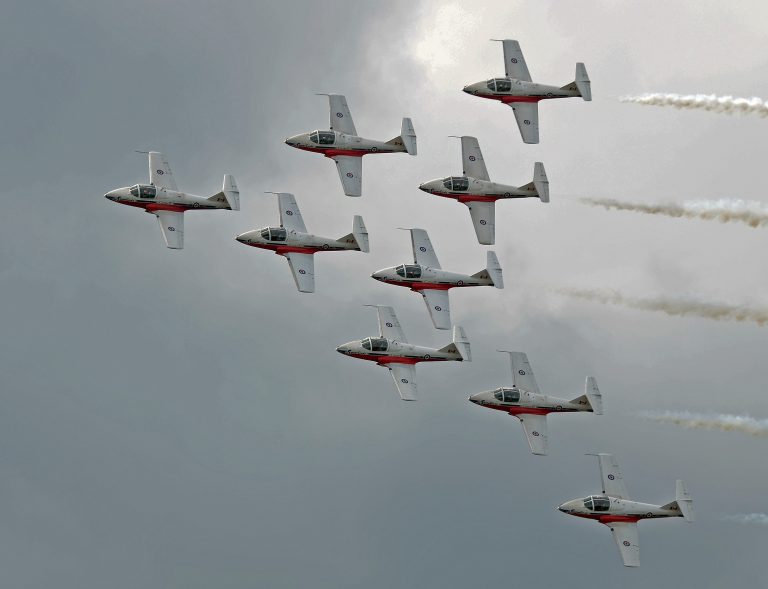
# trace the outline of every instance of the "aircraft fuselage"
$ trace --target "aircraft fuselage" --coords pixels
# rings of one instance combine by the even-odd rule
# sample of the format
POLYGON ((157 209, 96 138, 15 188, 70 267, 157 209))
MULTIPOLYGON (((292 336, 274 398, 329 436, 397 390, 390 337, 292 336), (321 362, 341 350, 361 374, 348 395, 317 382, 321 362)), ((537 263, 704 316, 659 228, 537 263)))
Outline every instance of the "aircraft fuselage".
POLYGON ((463 91, 474 96, 499 101, 505 104, 517 102, 538 102, 542 100, 573 97, 580 97, 578 90, 569 90, 554 86, 525 81, 512 78, 495 78, 464 86, 463 91))
POLYGON ((459 287, 486 286, 494 286, 492 280, 432 268, 417 264, 404 264, 399 266, 384 269, 371 274, 374 279, 390 284, 409 288, 414 291, 429 290, 446 290, 459 287))
POLYGON ((507 185, 485 180, 481 180, 464 176, 431 180, 420 185, 419 189, 425 192, 439 196, 454 199, 462 203, 475 202, 494 202, 501 199, 525 198, 538 197, 538 193, 533 185, 522 187, 507 185), (457 191, 455 187, 461 187, 457 191))
POLYGON ((586 400, 576 401, 576 402, 552 396, 531 392, 515 387, 503 387, 496 389, 475 394, 469 397, 470 401, 480 406, 505 412, 511 415, 530 414, 546 415, 555 412, 593 412, 592 408, 586 400))
POLYGON ((674 508, 644 503, 602 495, 585 498, 572 500, 564 503, 557 508, 561 511, 572 516, 595 520, 606 525, 619 522, 635 523, 643 519, 654 519, 674 517, 684 517, 679 508, 674 508), (594 498, 601 499, 608 499, 610 503, 607 509, 596 510, 587 506, 594 498))
POLYGON ((118 188, 105 194, 105 198, 117 203, 135 207, 142 208, 147 212, 151 212, 163 210, 179 212, 184 212, 190 210, 217 209, 232 210, 226 201, 222 202, 215 200, 178 191, 174 191, 163 188, 158 188, 150 184, 140 184, 130 187, 118 188))
POLYGON ((379 364, 388 364, 392 363, 413 364, 421 362, 456 361, 464 361, 460 354, 448 352, 379 337, 373 337, 349 342, 337 347, 337 352, 356 358, 375 362, 379 364))
POLYGON ((323 251, 359 250, 357 244, 351 241, 345 241, 292 231, 287 231, 282 228, 268 228, 249 231, 237 236, 237 241, 253 247, 270 250, 280 255, 288 253, 299 253, 312 254, 323 251))
POLYGON ((335 131, 314 131, 316 132, 299 134, 286 139, 285 143, 292 147, 307 151, 321 153, 328 157, 342 156, 361 157, 368 154, 406 152, 405 146, 401 143, 390 143, 368 139, 358 136, 350 135, 335 131))

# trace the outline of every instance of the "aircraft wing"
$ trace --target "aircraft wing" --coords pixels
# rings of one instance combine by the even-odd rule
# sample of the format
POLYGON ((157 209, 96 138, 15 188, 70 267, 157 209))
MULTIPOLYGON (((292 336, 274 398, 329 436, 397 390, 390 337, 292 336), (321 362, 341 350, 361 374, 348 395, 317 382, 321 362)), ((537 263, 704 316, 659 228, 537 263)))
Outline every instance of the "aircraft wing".
POLYGON ((476 179, 489 181, 490 180, 478 142, 477 138, 470 136, 461 136, 462 154, 463 174, 476 179))
POLYGON ((505 72, 507 77, 525 81, 532 81, 531 77, 519 44, 517 40, 502 40, 505 65, 505 72))
POLYGON ((150 183, 158 188, 162 188, 174 191, 178 190, 175 180, 166 157, 161 152, 149 151, 149 173, 150 183))
POLYGON ((288 261, 298 290, 301 292, 310 293, 315 291, 314 274, 314 259, 313 254, 293 253, 284 254, 288 261))
POLYGON ((287 193, 278 193, 281 226, 290 231, 295 231, 301 233, 307 232, 299 207, 293 194, 287 193))
POLYGON ((604 494, 621 499, 630 499, 621 470, 617 461, 613 455, 601 453, 597 454, 599 461, 603 490, 604 494))
POLYGON ((540 391, 530 364, 525 353, 519 352, 507 352, 510 356, 511 366, 514 386, 533 393, 540 394, 540 391))
POLYGON ((394 310, 391 306, 376 306, 378 315, 380 336, 392 340, 396 340, 403 343, 407 343, 407 340, 394 310))
POLYGON ((534 102, 513 102, 508 104, 513 109, 520 132, 524 143, 531 144, 535 144, 539 143, 538 103, 534 102))
POLYGON ((527 414, 520 414, 516 416, 521 422, 526 435, 531 452, 536 455, 547 455, 548 451, 548 438, 547 421, 545 415, 527 414))
POLYGON ((414 257, 414 262, 431 268, 440 269, 441 267, 427 232, 425 230, 415 228, 410 230, 412 242, 412 246, 414 257))
POLYGON ((451 329, 451 324, 449 302, 449 294, 447 290, 425 289, 420 291, 424 298, 425 303, 427 307, 434 325, 438 329, 451 329))
POLYGON ((640 566, 640 552, 638 527, 636 522, 615 522, 610 524, 612 533, 621 554, 624 566, 631 567, 636 567, 640 566))
POLYGON ((411 364, 392 363, 386 365, 389 369, 402 400, 407 401, 417 401, 417 391, 415 365, 411 364))
POLYGON ((489 202, 473 201, 467 203, 475 230, 477 238, 479 243, 485 245, 491 245, 495 243, 495 202, 489 202))
POLYGON ((157 217, 165 241, 168 248, 175 249, 183 249, 184 225, 184 219, 183 212, 162 210, 154 211, 154 213, 157 217))
POLYGON ((349 108, 347 104, 345 96, 336 94, 329 94, 330 118, 330 129, 342 133, 356 136, 357 134, 349 108))
POLYGON ((336 162, 339 175, 345 195, 350 196, 362 196, 362 157, 348 156, 335 156, 331 158, 336 162))

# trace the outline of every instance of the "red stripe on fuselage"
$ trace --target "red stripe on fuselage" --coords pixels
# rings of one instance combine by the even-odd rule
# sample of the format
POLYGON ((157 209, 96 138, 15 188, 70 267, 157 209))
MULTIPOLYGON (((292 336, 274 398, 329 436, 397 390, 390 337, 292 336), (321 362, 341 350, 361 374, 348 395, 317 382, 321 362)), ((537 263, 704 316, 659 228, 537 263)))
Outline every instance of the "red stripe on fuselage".
POLYGON ((407 364, 415 364, 420 362, 441 361, 448 360, 445 358, 433 358, 435 357, 425 358, 421 357, 417 358, 397 356, 390 356, 386 355, 382 356, 356 353, 350 353, 349 356, 360 359, 377 362, 379 364, 388 364, 392 363, 407 364))
POLYGON ((486 94, 476 93, 475 96, 488 99, 500 101, 505 104, 516 103, 514 102, 527 103, 536 103, 542 100, 549 99, 562 98, 558 96, 516 96, 492 94, 486 94))
POLYGON ((466 195, 453 193, 437 192, 434 191, 430 193, 432 194, 443 197, 454 199, 460 202, 494 202, 503 198, 508 198, 501 195, 466 195))
MULTIPOLYGON (((384 280, 385 283, 410 288, 415 291, 426 290, 448 290, 452 288, 461 286, 454 284, 439 284, 419 282, 413 282, 389 280, 384 280)), ((467 285, 460 285, 463 286, 467 285)))
POLYGON ((611 515, 597 514, 590 514, 572 513, 569 515, 595 520, 602 524, 609 525, 612 523, 636 523, 644 518, 637 516, 611 515))
POLYGON ((348 149, 328 148, 316 147, 298 146, 297 144, 296 148, 307 151, 324 154, 327 157, 331 158, 335 156, 340 156, 361 157, 368 154, 375 153, 382 153, 378 148, 375 150, 356 150, 348 149))
POLYGON ((190 206, 185 206, 173 204, 165 204, 155 203, 116 201, 120 204, 141 208, 149 212, 151 212, 163 210, 177 212, 184 212, 188 210, 194 210, 194 207, 190 206))

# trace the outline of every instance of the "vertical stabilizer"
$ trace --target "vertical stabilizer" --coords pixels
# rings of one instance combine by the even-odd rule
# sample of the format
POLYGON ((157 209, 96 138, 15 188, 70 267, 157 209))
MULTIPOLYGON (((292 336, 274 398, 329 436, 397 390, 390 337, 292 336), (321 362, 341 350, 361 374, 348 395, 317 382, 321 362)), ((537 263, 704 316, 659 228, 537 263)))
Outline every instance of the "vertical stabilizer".
POLYGON ((591 83, 586 70, 584 63, 578 62, 576 65, 575 83, 578 89, 578 90, 584 101, 592 101, 591 88, 591 83))

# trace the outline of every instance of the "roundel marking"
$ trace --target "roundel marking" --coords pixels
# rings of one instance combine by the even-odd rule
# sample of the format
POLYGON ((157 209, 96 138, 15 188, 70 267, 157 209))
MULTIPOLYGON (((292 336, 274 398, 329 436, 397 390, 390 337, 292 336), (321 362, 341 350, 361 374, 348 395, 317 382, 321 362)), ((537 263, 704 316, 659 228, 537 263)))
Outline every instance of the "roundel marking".
POLYGON ((525 125, 530 125, 531 123, 531 121, 527 119, 526 119, 523 121, 525 125))
POLYGON ((292 211, 288 210, 284 213, 286 213, 286 215, 291 216, 294 214, 292 211))
POLYGON ((459 280, 458 282, 457 280, 457 284, 458 286, 462 286, 464 285, 464 281, 463 280, 459 280))
POLYGON ((427 360, 431 358, 430 354, 425 354, 424 357, 425 360, 427 360))
POLYGON ((401 381, 401 383, 407 384, 409 383, 408 379, 402 378, 401 381))
POLYGON ((649 512, 647 513, 646 514, 646 518, 652 518, 653 516, 654 515, 650 512, 649 512))
POLYGON ((505 192, 504 195, 506 197, 510 197, 511 195, 511 193, 509 192, 505 192))
POLYGON ((300 269, 299 272, 299 274, 306 274, 306 270, 302 269, 300 269))
POLYGON ((193 202, 193 207, 196 208, 198 208, 200 206, 199 203, 195 202, 194 204, 193 202))
POLYGON ((173 227, 170 227, 169 225, 168 230, 170 231, 174 231, 177 230, 173 227))
POLYGON ((554 95, 550 92, 549 91, 546 95, 546 96, 551 98, 554 95))
POLYGON ((343 118, 343 113, 339 112, 337 112, 336 115, 339 118, 343 118))
POLYGON ((563 409, 562 405, 557 405, 556 407, 556 411, 562 411, 563 409))
POLYGON ((371 148, 371 152, 374 153, 378 151, 378 147, 374 146, 372 147, 371 148))
POLYGON ((486 225, 487 223, 487 221, 483 219, 478 222, 482 225, 486 225))
POLYGON ((471 161, 475 161, 476 159, 477 158, 473 155, 471 155, 467 158, 471 161))
POLYGON ((623 544, 624 546, 628 547, 632 544, 629 541, 625 540, 624 539, 623 544))
POLYGON ((323 244, 322 247, 323 250, 327 250, 331 247, 327 244, 323 244))
POLYGON ((164 171, 160 169, 156 170, 156 172, 158 175, 163 175, 164 173, 164 171))
POLYGON ((387 322, 385 325, 388 327, 393 327, 393 324, 391 322, 387 322))
POLYGON ((434 309, 439 312, 440 311, 443 309, 439 306, 435 306, 434 309))
POLYGON ((426 247, 422 246, 418 249, 420 249, 420 251, 425 252, 427 251, 426 247))
POLYGON ((349 172, 347 172, 346 175, 348 178, 352 178, 353 177, 353 173, 349 172))
POLYGON ((513 57, 512 59, 511 57, 511 62, 514 63, 518 63, 518 59, 513 57))
POLYGON ((533 431, 532 434, 533 436, 538 437, 540 435, 538 431, 533 431))
POLYGON ((610 480, 614 480, 615 478, 616 477, 612 474, 610 474, 606 477, 610 480))
POLYGON ((520 375, 524 375, 527 373, 524 370, 520 369, 519 371, 518 369, 518 374, 520 375))

